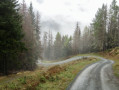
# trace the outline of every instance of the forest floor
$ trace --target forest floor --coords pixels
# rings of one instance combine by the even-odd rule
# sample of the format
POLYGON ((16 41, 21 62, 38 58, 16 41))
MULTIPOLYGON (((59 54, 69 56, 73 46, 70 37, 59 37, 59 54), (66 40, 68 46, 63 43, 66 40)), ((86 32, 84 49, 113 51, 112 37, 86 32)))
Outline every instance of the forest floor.
POLYGON ((0 90, 65 90, 71 82, 82 69, 83 69, 88 65, 98 61, 99 59, 94 58, 90 57, 90 58, 81 59, 79 60, 73 61, 59 65, 52 66, 46 67, 38 67, 40 68, 35 71, 31 72, 30 71, 22 73, 18 73, 17 75, 12 75, 8 76, 0 77, 0 90))
MULTIPOLYGON (((43 66, 39 66, 39 68, 34 71, 20 72, 16 74, 7 76, 1 76, 0 79, 0 90, 62 90, 66 89, 71 82, 72 82, 79 72, 83 70, 86 66, 98 61, 99 61, 99 59, 93 58, 89 57, 91 58, 85 58, 78 60, 69 62, 59 65, 49 66, 45 67, 43 66)), ((118 77, 118 81, 119 79, 119 47, 117 47, 112 49, 111 49, 104 52, 96 53, 85 54, 81 54, 76 56, 73 56, 74 58, 78 56, 97 56, 102 57, 113 60, 115 63, 113 65, 113 71, 116 77, 118 77)), ((45 61, 42 63, 57 63, 57 61, 45 61)))

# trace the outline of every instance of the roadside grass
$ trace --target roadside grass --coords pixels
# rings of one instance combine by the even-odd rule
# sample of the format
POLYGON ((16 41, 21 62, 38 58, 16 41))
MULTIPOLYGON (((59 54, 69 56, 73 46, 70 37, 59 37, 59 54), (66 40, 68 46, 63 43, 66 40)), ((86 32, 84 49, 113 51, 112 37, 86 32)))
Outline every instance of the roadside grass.
POLYGON ((40 69, 33 72, 29 72, 29 75, 28 73, 21 77, 12 81, 13 82, 8 82, 10 83, 0 85, 0 90, 65 90, 67 87, 76 76, 79 72, 80 71, 85 67, 90 64, 98 61, 100 59, 92 58, 84 58, 86 59, 82 59, 70 62, 65 64, 59 65, 54 66, 43 69, 42 70, 40 69))
POLYGON ((118 79, 119 81, 119 47, 115 47, 117 48, 110 49, 104 52, 99 53, 100 56, 101 54, 101 56, 106 58, 109 59, 113 60, 114 62, 113 66, 113 70, 114 74, 118 79))
POLYGON ((114 74, 118 79, 119 82, 119 47, 114 47, 116 48, 109 49, 103 52, 93 53, 85 54, 81 54, 77 56, 90 56, 88 55, 92 56, 90 55, 94 56, 97 56, 106 58, 114 61, 113 68, 113 72, 114 74))

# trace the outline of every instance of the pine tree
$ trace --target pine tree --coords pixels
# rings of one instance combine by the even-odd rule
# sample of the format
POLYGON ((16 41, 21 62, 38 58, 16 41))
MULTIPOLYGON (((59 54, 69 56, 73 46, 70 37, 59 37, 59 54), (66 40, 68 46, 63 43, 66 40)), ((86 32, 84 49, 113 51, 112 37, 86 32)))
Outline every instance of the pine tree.
POLYGON ((30 4, 29 11, 31 18, 33 27, 34 27, 33 29, 35 29, 35 16, 33 9, 32 1, 30 4))
POLYGON ((35 21, 36 19, 35 24, 36 35, 35 33, 36 39, 36 49, 37 59, 42 58, 41 54, 42 52, 41 42, 40 38, 41 40, 40 35, 41 35, 40 26, 40 16, 38 11, 37 10, 36 18, 35 21))
POLYGON ((48 37, 47 32, 44 32, 43 39, 43 59, 47 59, 47 53, 48 41, 48 37))
POLYGON ((49 61, 51 58, 51 54, 52 48, 51 50, 52 46, 51 39, 52 39, 51 35, 51 31, 49 29, 48 38, 48 42, 47 51, 47 55, 46 56, 49 61))
POLYGON ((103 5, 102 8, 99 8, 94 20, 93 21, 93 25, 94 31, 95 43, 94 41, 95 45, 94 49, 98 51, 101 51, 107 49, 105 48, 106 46, 106 31, 107 17, 107 6, 103 5))
POLYGON ((21 5, 20 11, 19 11, 22 16, 22 26, 24 34, 24 38, 22 40, 25 44, 28 49, 28 50, 22 53, 21 53, 20 57, 19 57, 22 62, 21 65, 22 65, 22 69, 25 70, 31 70, 35 69, 36 65, 37 62, 39 58, 42 58, 41 55, 42 50, 40 38, 40 16, 38 12, 37 13, 35 17, 34 18, 34 19, 35 20, 33 25, 33 21, 32 16, 30 10, 33 12, 33 10, 32 3, 30 7, 32 9, 28 9, 26 6, 26 2, 25 4, 24 0, 23 1, 23 3, 21 5))
POLYGON ((78 24, 79 23, 77 23, 75 31, 73 37, 73 53, 75 54, 79 54, 79 53, 81 49, 80 45, 80 41, 81 33, 80 28, 78 24))
POLYGON ((109 20, 108 33, 108 47, 111 48, 115 47, 119 45, 118 42, 119 44, 119 35, 118 31, 119 33, 118 26, 118 20, 119 6, 118 8, 116 0, 113 0, 111 6, 110 5, 109 16, 109 20))
POLYGON ((66 35, 62 37, 62 57, 67 57, 71 55, 72 55, 72 37, 70 36, 69 38, 68 35, 66 35))
POLYGON ((62 40, 61 36, 62 35, 58 32, 56 36, 56 38, 54 44, 54 53, 55 59, 58 59, 62 57, 62 52, 61 51, 62 45, 61 41, 62 42, 61 38, 62 40))
POLYGON ((0 2, 0 12, 1 10, 0 15, 0 72, 1 72, 7 75, 9 71, 13 70, 18 69, 18 68, 20 61, 18 61, 19 52, 20 54, 25 48, 24 43, 21 42, 22 37, 23 39, 22 27, 22 23, 21 16, 19 14, 18 9, 19 11, 18 6, 18 1, 14 0, 3 0, 1 1, 0 2))
POLYGON ((81 43, 82 51, 81 49, 82 53, 85 53, 90 52, 91 44, 92 44, 91 41, 91 37, 90 28, 86 26, 84 29, 82 39, 82 43, 81 41, 82 45, 81 43))

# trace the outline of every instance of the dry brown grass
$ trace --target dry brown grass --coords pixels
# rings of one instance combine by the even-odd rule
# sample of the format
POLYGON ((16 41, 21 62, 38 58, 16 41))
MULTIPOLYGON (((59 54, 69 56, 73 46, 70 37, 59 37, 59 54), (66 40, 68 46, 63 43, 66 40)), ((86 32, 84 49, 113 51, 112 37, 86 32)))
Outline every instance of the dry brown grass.
MULTIPOLYGON (((70 62, 65 64, 59 65, 54 66, 45 68, 46 67, 41 67, 38 69, 34 71, 29 72, 25 72, 25 76, 24 74, 19 80, 15 80, 2 86, 1 88, 0 86, 0 90, 37 90, 35 89, 40 90, 64 90, 67 86, 74 78, 80 70, 82 70, 85 66, 89 64, 98 61, 94 58, 86 58, 84 59, 70 62), (1 89, 2 88, 4 89, 1 89)), ((18 73, 21 74, 22 76, 22 73, 18 73)))
POLYGON ((108 59, 110 59, 114 61, 115 63, 113 65, 114 74, 115 74, 118 79, 119 79, 119 47, 115 47, 117 48, 114 48, 104 52, 100 52, 99 54, 104 57, 108 59))

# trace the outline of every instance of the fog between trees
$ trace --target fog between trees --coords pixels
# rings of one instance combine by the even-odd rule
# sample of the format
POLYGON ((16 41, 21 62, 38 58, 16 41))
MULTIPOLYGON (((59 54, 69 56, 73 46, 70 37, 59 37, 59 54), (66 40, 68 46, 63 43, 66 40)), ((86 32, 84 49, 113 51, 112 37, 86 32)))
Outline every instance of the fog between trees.
POLYGON ((95 17, 90 25, 85 27, 82 34, 81 33, 80 27, 77 22, 76 27, 73 36, 64 35, 63 37, 59 32, 58 32, 55 38, 55 39, 54 43, 50 44, 48 44, 50 41, 53 42, 48 36, 50 33, 45 34, 43 35, 48 37, 42 42, 44 42, 46 43, 43 43, 44 49, 45 50, 43 55, 45 59, 57 59, 63 57, 67 57, 71 55, 74 55, 82 53, 98 52, 107 50, 108 49, 113 48, 119 46, 119 6, 117 4, 116 0, 113 0, 109 8, 110 9, 107 9, 107 5, 102 4, 102 8, 99 8, 95 16, 95 17), (49 57, 49 53, 51 54, 49 57), (45 53, 46 52, 48 53, 45 53))
POLYGON ((22 4, 18 5, 18 2, 15 0, 2 0, 0 4, 0 9, 1 13, 0 18, 0 74, 4 74, 6 75, 10 73, 22 70, 34 70, 37 66, 37 61, 41 59, 42 60, 56 60, 64 58, 82 53, 98 52, 102 51, 119 46, 119 7, 116 2, 116 0, 113 0, 109 8, 109 10, 106 5, 102 4, 102 8, 99 8, 90 26, 86 26, 83 31, 83 33, 81 33, 80 27, 77 21, 76 26, 74 32, 72 36, 66 35, 62 35, 58 32, 54 38, 53 39, 52 30, 48 30, 47 32, 41 31, 45 33, 42 33, 41 33, 40 24, 40 17, 39 12, 35 12, 31 2, 30 7, 26 6, 26 4, 24 0, 23 0, 22 4), (43 38, 40 38, 42 34, 43 34, 43 38))

